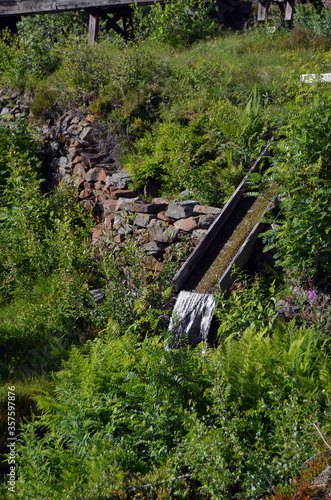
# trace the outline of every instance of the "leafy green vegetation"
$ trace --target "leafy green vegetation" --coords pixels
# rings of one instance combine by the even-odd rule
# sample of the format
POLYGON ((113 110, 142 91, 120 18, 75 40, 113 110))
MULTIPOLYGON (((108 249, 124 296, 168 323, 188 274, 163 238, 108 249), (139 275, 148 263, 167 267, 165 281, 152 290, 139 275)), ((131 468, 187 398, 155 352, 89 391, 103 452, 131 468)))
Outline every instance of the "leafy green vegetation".
MULTIPOLYGON (((121 163, 132 174, 134 187, 142 191, 144 184, 157 184, 161 195, 180 195, 219 207, 225 203, 265 143, 275 137, 270 165, 262 179, 257 173, 253 187, 274 186, 278 194, 263 241, 276 252, 277 272, 265 272, 254 277, 240 275, 230 294, 217 291, 218 347, 191 349, 184 338, 178 350, 165 350, 167 320, 173 300, 171 280, 179 265, 175 245, 160 273, 149 266, 142 249, 142 240, 126 235, 125 245, 118 247, 112 239, 98 251, 90 243, 91 218, 82 212, 73 186, 62 183, 46 194, 41 172, 42 148, 33 131, 33 117, 0 123, 0 281, 1 413, 6 415, 8 387, 16 386, 17 418, 22 420, 17 448, 16 492, 12 495, 4 483, 0 487, 2 498, 63 499, 185 498, 227 500, 256 499, 269 494, 275 500, 310 498, 292 477, 306 474, 309 463, 318 476, 329 458, 330 431, 331 351, 328 310, 317 316, 316 289, 330 280, 330 138, 331 102, 328 84, 318 80, 312 85, 300 83, 300 73, 322 73, 330 70, 329 10, 309 12, 301 5, 293 31, 255 28, 244 33, 223 32, 208 18, 206 5, 185 1, 136 9, 137 41, 127 43, 103 31, 98 44, 87 46, 82 15, 72 14, 26 18, 19 24, 17 38, 4 31, 0 43, 0 85, 34 93, 33 116, 47 119, 70 106, 86 106, 116 134, 121 147, 121 163), (290 294, 289 285, 294 278, 297 286, 309 285, 309 293, 289 322, 279 318, 278 300, 290 294), (97 304, 89 291, 102 288, 104 300, 97 304)), ((0 428, 4 436, 6 422, 2 418, 0 428)))

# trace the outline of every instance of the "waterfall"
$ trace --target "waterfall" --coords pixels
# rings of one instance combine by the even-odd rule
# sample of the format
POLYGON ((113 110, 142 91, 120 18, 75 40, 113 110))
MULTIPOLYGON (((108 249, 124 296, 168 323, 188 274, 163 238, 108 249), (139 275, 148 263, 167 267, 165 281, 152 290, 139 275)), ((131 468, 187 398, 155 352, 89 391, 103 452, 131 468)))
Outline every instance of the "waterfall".
POLYGON ((173 310, 169 326, 169 330, 170 334, 166 348, 169 349, 179 347, 180 340, 183 336, 187 337, 189 344, 194 346, 203 341, 206 342, 214 311, 216 306, 215 297, 209 294, 204 294, 181 291, 178 296, 176 303, 173 310))

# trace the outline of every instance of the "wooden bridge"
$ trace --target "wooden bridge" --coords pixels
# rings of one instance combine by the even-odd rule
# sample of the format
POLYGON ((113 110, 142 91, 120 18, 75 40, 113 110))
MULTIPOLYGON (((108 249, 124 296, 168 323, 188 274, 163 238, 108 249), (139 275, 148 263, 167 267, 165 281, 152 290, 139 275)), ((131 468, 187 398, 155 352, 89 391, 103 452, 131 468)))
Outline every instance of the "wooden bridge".
POLYGON ((159 0, 59 0, 0 0, 0 25, 8 25, 12 27, 22 16, 38 14, 47 14, 64 12, 69 11, 86 11, 89 15, 89 39, 95 41, 97 37, 100 18, 106 20, 106 29, 113 29, 127 39, 132 36, 132 12, 131 5, 134 3, 138 5, 144 5, 158 2, 159 0), (121 18, 123 22, 123 28, 117 24, 121 18), (114 14, 110 18, 108 14, 114 14))
MULTIPOLYGON (((107 30, 112 29, 127 39, 133 37, 132 12, 132 4, 145 5, 157 3, 164 3, 165 0, 0 0, 0 29, 8 25, 11 29, 15 28, 17 22, 22 16, 38 14, 57 13, 69 11, 78 11, 85 10, 89 15, 89 39, 94 42, 98 36, 99 18, 105 21, 107 30), (118 20, 122 20, 122 26, 118 24, 118 20)), ((235 0, 206 0, 206 2, 212 1, 215 5, 215 12, 220 22, 235 28, 244 28, 251 18, 252 5, 251 1, 235 0)), ((284 15, 286 20, 292 20, 294 0, 260 0, 258 14, 258 20, 263 21, 266 15, 271 2, 276 1, 284 15)))

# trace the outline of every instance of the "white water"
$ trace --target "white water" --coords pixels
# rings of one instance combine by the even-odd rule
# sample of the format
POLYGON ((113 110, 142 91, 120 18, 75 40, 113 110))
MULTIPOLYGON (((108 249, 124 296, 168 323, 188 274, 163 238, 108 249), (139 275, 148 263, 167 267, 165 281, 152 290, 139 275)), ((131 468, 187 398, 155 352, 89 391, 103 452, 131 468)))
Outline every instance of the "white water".
POLYGON ((178 296, 176 303, 173 310, 169 326, 170 338, 166 348, 175 348, 179 346, 180 340, 183 336, 186 336, 190 345, 196 345, 201 342, 206 342, 209 330, 216 304, 214 295, 204 294, 181 291, 178 296))

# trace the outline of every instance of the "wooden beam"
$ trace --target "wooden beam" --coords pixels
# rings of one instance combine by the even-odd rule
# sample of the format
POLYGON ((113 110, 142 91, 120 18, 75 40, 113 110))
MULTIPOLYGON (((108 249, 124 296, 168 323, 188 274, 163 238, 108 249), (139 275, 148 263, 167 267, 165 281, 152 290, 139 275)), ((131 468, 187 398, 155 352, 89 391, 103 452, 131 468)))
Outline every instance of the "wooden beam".
POLYGON ((289 0, 286 2, 285 15, 285 20, 291 22, 293 21, 294 5, 294 0, 289 0))
POLYGON ((106 22, 105 28, 108 32, 111 28, 117 33, 127 40, 133 38, 133 33, 132 10, 130 7, 118 7, 115 12, 113 8, 112 10, 114 13, 112 17, 109 16, 110 12, 106 13, 104 12, 100 15, 106 22), (117 22, 122 19, 123 29, 117 22))
POLYGON ((89 13, 89 24, 88 41, 89 45, 93 45, 97 40, 98 35, 99 31, 99 15, 97 11, 88 11, 89 13))
POLYGON ((257 17, 258 22, 262 22, 265 21, 268 14, 269 9, 271 1, 272 0, 266 0, 268 1, 260 2, 259 1, 258 8, 258 19, 257 17))
POLYGON ((144 5, 157 3, 161 3, 165 0, 55 0, 0 0, 0 17, 3 17, 15 15, 23 15, 61 12, 73 10, 83 10, 91 8, 105 9, 123 6, 129 6, 135 3, 139 5, 144 5))

